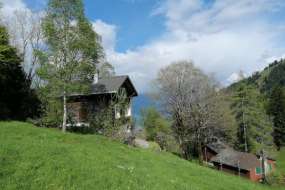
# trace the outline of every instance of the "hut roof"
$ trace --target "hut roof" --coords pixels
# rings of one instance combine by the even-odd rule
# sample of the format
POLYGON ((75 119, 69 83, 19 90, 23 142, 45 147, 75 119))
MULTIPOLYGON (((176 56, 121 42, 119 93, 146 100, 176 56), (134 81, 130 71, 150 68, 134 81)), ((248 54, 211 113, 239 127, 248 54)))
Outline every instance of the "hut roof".
POLYGON ((230 147, 224 143, 219 140, 217 142, 213 142, 211 143, 206 145, 207 147, 218 154, 219 153, 223 150, 226 149, 230 149, 230 147))
POLYGON ((256 155, 250 153, 240 152, 228 148, 223 150, 220 153, 213 157, 210 161, 213 162, 230 166, 237 168, 239 167, 241 169, 249 171, 249 170, 253 168, 260 167, 261 164, 256 155))

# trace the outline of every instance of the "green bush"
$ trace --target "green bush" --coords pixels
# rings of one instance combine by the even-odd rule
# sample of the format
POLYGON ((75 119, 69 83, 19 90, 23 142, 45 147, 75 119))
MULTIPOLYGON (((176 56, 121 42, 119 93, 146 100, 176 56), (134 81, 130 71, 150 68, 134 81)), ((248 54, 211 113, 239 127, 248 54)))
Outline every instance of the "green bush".
POLYGON ((280 186, 280 185, 284 186, 285 184, 285 176, 282 172, 277 169, 277 171, 276 171, 270 175, 269 176, 268 175, 266 179, 269 184, 275 186, 280 186))
POLYGON ((156 152, 160 152, 161 150, 160 145, 155 142, 149 142, 149 150, 151 150, 156 152))
POLYGON ((166 151, 178 153, 179 151, 179 147, 172 133, 171 126, 171 122, 162 116, 155 108, 151 107, 144 109, 141 110, 141 117, 142 125, 144 128, 146 140, 151 141, 158 143, 161 149, 166 151))
POLYGON ((62 122, 63 113, 62 106, 60 99, 53 98, 43 98, 43 100, 45 99, 45 103, 43 106, 43 113, 40 119, 37 120, 35 124, 40 127, 44 127, 53 128, 61 126, 62 122))

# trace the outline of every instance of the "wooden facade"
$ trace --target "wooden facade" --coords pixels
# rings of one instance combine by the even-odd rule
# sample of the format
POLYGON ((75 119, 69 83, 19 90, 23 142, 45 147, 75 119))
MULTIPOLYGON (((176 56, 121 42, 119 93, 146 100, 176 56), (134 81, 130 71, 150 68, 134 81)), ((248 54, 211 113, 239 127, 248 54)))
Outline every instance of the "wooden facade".
MULTIPOLYGON (((240 152, 234 150, 228 146, 223 144, 214 144, 203 147, 203 158, 205 162, 211 165, 218 170, 228 173, 241 176, 249 179, 252 181, 260 181, 262 178, 262 162, 261 158, 256 155, 248 153, 240 152)), ((275 169, 275 160, 266 157, 265 162, 265 174, 268 175, 272 173, 275 169)))
POLYGON ((110 95, 90 95, 88 96, 80 96, 69 98, 67 105, 69 114, 69 119, 76 123, 88 123, 88 119, 90 118, 92 114, 96 114, 96 112, 99 112, 109 106, 111 99, 110 95))
POLYGON ((113 116, 114 119, 127 118, 132 118, 132 109, 131 111, 132 101, 133 97, 137 96, 137 93, 128 76, 116 76, 102 79, 98 79, 98 81, 92 85, 92 89, 91 93, 85 94, 75 94, 68 97, 67 108, 68 109, 69 125, 82 126, 89 126, 89 119, 97 113, 101 112, 107 109, 107 108, 112 110, 113 116), (124 108, 116 104, 117 99, 120 92, 124 92, 124 108))
MULTIPOLYGON (((215 168, 222 171, 227 173, 236 175, 250 179, 251 181, 258 182, 262 180, 262 176, 261 163, 260 164, 258 167, 254 167, 247 169, 239 169, 239 168, 235 166, 235 167, 219 163, 215 162, 213 163, 215 167, 215 168)), ((266 170, 266 175, 268 175, 275 171, 275 161, 271 160, 267 160, 268 164, 273 168, 267 171, 266 170)))

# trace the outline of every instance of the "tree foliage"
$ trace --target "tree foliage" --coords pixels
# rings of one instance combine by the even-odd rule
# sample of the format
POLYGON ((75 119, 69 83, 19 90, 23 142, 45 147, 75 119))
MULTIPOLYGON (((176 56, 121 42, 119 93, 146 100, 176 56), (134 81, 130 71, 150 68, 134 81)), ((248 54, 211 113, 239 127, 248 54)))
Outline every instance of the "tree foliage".
POLYGON ((285 92, 284 88, 283 88, 279 86, 274 87, 274 88, 270 97, 270 100, 268 108, 268 112, 273 118, 274 125, 273 130, 274 143, 275 143, 279 151, 282 146, 285 146, 285 92))
POLYGON ((9 45, 9 36, 5 27, 0 26, 0 90, 0 119, 23 120, 29 117, 34 117, 38 115, 39 101, 33 90, 30 89, 30 85, 29 80, 28 81, 21 65, 21 60, 17 54, 17 52, 15 48, 9 45))
POLYGON ((212 103, 211 104, 212 109, 211 126, 212 124, 214 130, 212 130, 207 134, 211 134, 214 137, 225 142, 230 145, 234 145, 236 141, 237 137, 236 137, 238 125, 234 114, 231 108, 231 98, 230 94, 229 94, 223 90, 219 90, 219 91, 214 93, 212 97, 210 99, 212 103))
POLYGON ((148 107, 150 108, 145 108, 141 110, 141 117, 142 125, 144 128, 146 134, 146 140, 150 141, 154 141, 159 144, 161 149, 166 150, 172 151, 170 147, 173 146, 173 140, 171 143, 172 137, 171 139, 172 133, 171 126, 171 122, 164 117, 153 107, 148 107))
POLYGON ((156 82, 159 95, 159 99, 164 110, 173 120, 172 128, 176 138, 181 148, 182 152, 184 158, 189 159, 194 155, 198 155, 201 156, 202 145, 207 143, 220 134, 225 134, 225 131, 218 121, 224 110, 222 109, 215 109, 219 106, 217 103, 217 93, 215 83, 199 69, 198 69, 190 62, 177 62, 160 70, 156 82))
POLYGON ((83 4, 81 0, 50 0, 48 4, 46 15, 42 22, 43 33, 45 38, 46 51, 38 51, 37 53, 40 58, 41 65, 37 72, 42 81, 42 86, 44 89, 44 99, 63 97, 63 121, 62 128, 64 132, 66 130, 67 114, 67 99, 70 94, 75 93, 83 93, 88 91, 95 72, 96 66, 100 59, 103 55, 98 36, 93 30, 92 26, 85 16, 83 4))
POLYGON ((250 85, 244 82, 240 82, 233 87, 233 99, 232 108, 235 114, 236 119, 238 123, 237 139, 236 146, 239 149, 246 152, 252 152, 256 153, 263 149, 270 150, 273 148, 272 129, 273 124, 270 118, 266 113, 266 98, 262 95, 257 87, 253 85, 250 85))
POLYGON ((269 66, 266 70, 269 70, 269 74, 264 78, 262 89, 267 95, 270 95, 272 91, 276 86, 280 86, 285 87, 285 60, 281 59, 280 61, 276 61, 269 66))
POLYGON ((111 99, 107 99, 107 100, 103 98, 99 103, 94 106, 96 107, 89 107, 88 116, 88 120, 90 123, 90 131, 96 133, 119 140, 124 141, 129 137, 128 131, 131 132, 132 128, 131 118, 126 118, 125 113, 129 106, 129 102, 127 97, 127 93, 125 89, 121 88, 116 94, 111 95, 111 99), (120 118, 115 116, 120 113, 120 118))
POLYGON ((272 150, 272 140, 279 150, 284 145, 283 141, 284 133, 283 135, 284 127, 284 112, 283 114, 284 106, 284 96, 282 92, 285 85, 285 61, 282 59, 272 63, 262 71, 254 73, 252 76, 230 86, 227 90, 231 92, 234 96, 232 109, 235 111, 236 117, 240 127, 239 128, 238 139, 237 144, 240 149, 245 150, 244 144, 245 140, 243 129, 244 123, 248 128, 248 134, 246 135, 249 142, 249 151, 256 151, 263 148, 272 150), (242 99, 244 99, 244 106, 241 105, 242 99), (245 119, 242 119, 242 115, 244 115, 245 119), (259 142, 263 139, 263 143, 259 142))
POLYGON ((38 59, 34 51, 41 48, 42 44, 42 39, 43 39, 41 27, 41 19, 43 15, 42 12, 35 13, 28 9, 23 9, 21 10, 17 10, 13 11, 11 16, 7 16, 3 18, 3 22, 7 28, 10 36, 10 43, 15 46, 21 59, 22 64, 25 71, 28 79, 33 87, 37 86, 38 79, 36 75, 35 70, 38 65, 38 59))

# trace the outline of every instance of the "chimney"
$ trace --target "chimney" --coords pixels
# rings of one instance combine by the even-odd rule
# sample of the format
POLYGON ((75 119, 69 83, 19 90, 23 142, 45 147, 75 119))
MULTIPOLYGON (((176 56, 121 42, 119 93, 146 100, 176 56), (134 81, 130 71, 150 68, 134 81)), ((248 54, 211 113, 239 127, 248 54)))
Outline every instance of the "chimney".
POLYGON ((95 74, 94 75, 93 80, 93 84, 97 84, 99 79, 99 74, 97 73, 95 74))

